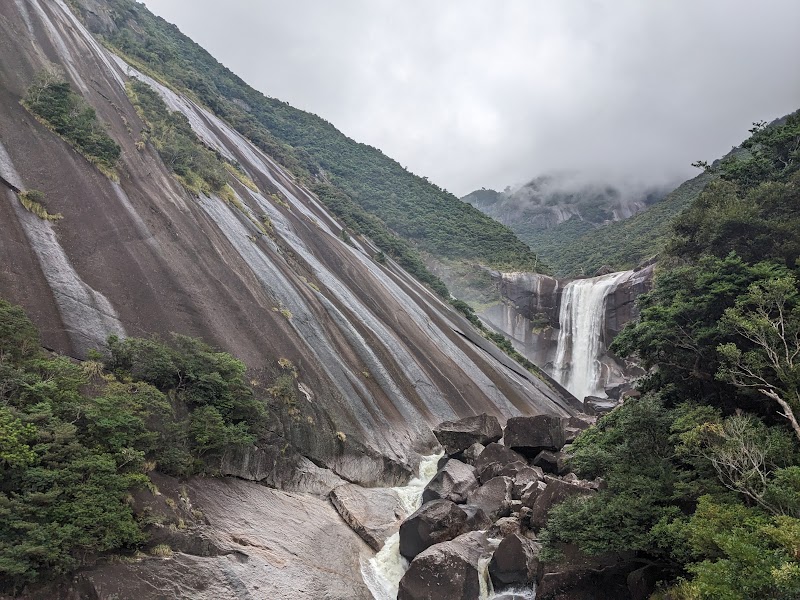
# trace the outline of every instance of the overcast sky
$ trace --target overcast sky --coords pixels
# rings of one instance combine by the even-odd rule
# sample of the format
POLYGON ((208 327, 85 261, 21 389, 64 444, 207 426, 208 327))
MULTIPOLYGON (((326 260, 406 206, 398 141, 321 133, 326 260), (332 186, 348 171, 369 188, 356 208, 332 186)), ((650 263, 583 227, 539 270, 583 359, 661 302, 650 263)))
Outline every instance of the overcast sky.
POLYGON ((800 107, 800 0, 228 0, 144 0, 151 10, 173 23, 258 90, 325 118, 355 140, 376 146, 408 168, 459 195, 484 186, 501 189, 553 170, 576 170, 613 181, 630 180, 657 183, 692 175, 691 161, 716 158, 744 139, 753 120, 770 120, 800 107))

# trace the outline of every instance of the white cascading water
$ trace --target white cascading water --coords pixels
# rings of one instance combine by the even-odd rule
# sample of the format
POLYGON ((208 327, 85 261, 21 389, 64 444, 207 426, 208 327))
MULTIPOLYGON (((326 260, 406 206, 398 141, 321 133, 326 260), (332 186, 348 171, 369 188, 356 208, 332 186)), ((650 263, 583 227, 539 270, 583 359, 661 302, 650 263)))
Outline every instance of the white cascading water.
MULTIPOLYGON (((362 559, 361 570, 363 580, 372 594, 375 600, 396 600, 398 592, 399 583, 403 575, 408 568, 408 561, 399 554, 399 531, 388 538, 379 552, 373 557, 367 560, 362 559)), ((435 475, 437 471, 437 464, 443 454, 436 454, 422 458, 419 466, 418 475, 410 481, 406 486, 393 488, 398 495, 406 515, 410 515, 421 507, 422 495, 426 486, 435 475)))
POLYGON ((605 349, 602 338, 607 298, 621 282, 629 278, 633 271, 624 271, 592 278, 575 280, 567 284, 563 291, 562 296, 559 317, 560 328, 553 371, 553 377, 577 398, 581 400, 587 396, 605 396, 602 379, 602 367, 600 359, 605 349))

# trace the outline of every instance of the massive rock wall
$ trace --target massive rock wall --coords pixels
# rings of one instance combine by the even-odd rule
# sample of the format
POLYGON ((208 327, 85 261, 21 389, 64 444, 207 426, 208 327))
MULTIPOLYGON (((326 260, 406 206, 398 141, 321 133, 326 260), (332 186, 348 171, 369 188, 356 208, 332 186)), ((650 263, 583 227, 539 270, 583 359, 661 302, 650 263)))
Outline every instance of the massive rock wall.
POLYGON ((17 188, 43 190, 48 210, 65 215, 57 224, 42 221, 22 208, 13 189, 0 189, 0 295, 24 306, 42 331, 45 346, 79 357, 111 333, 138 335, 174 332, 198 336, 241 357, 256 372, 275 373, 277 358, 288 358, 298 367, 305 396, 295 410, 276 413, 275 434, 317 464, 347 479, 368 483, 402 481, 416 461, 417 453, 434 444, 429 428, 443 420, 485 411, 502 417, 543 412, 570 415, 575 401, 548 382, 537 379, 485 341, 461 317, 391 261, 386 266, 373 261, 374 250, 366 240, 341 241, 339 224, 310 193, 271 159, 202 107, 141 75, 99 44, 60 0, 14 0, 0 3, 0 175, 17 188), (171 108, 185 113, 201 140, 246 172, 259 188, 256 192, 230 179, 242 210, 215 197, 191 197, 176 181, 151 146, 137 147, 144 126, 125 94, 125 81, 136 76, 152 84, 171 108), (123 151, 117 183, 110 180, 33 117, 19 103, 38 72, 50 64, 60 65, 72 85, 93 107, 123 151), (275 232, 265 237, 252 223, 267 215, 275 232))

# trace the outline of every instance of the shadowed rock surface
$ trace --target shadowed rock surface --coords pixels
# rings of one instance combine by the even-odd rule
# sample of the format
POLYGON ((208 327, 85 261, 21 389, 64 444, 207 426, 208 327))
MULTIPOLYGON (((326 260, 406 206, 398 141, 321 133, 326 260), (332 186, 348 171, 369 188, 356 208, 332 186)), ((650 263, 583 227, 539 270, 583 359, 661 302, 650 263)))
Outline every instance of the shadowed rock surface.
POLYGON ((479 569, 479 562, 490 554, 491 546, 483 533, 471 532, 458 537, 454 540, 438 544, 427 549, 415 558, 401 580, 398 596, 398 600, 471 600, 479 598, 481 589, 479 569))
POLYGON ((434 500, 425 504, 402 523, 399 528, 400 536, 400 554, 410 560, 426 549, 435 544, 451 540, 464 532, 467 521, 467 513, 454 503, 448 500, 434 500))
POLYGON ((460 461, 453 459, 449 459, 425 488, 422 498, 423 503, 437 499, 445 499, 457 503, 465 502, 468 494, 478 486, 474 468, 460 461))
POLYGON ((488 415, 484 414, 464 418, 457 421, 445 422, 436 427, 433 432, 437 439, 444 448, 446 454, 453 455, 465 450, 476 443, 486 444, 500 440, 503 435, 503 431, 496 417, 488 415))
POLYGON ((500 587, 516 583, 528 583, 534 581, 537 574, 539 564, 537 559, 539 547, 534 541, 515 533, 504 538, 495 551, 489 564, 489 572, 495 586, 500 587))

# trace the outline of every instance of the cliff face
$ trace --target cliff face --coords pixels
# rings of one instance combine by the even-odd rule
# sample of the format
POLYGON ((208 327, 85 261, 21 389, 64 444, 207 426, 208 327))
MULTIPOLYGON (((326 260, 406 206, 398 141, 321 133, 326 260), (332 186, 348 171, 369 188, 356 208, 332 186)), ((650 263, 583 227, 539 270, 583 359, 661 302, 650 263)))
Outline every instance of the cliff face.
MULTIPOLYGON (((515 347, 530 360, 556 377, 555 364, 558 348, 563 291, 571 280, 562 280, 544 275, 528 273, 494 273, 495 283, 504 300, 482 312, 480 316, 493 327, 510 337, 515 347)), ((610 290, 605 300, 600 337, 602 347, 607 348, 626 323, 637 317, 635 299, 651 288, 654 265, 632 272, 610 290)), ((606 352, 601 358, 603 383, 613 385, 639 373, 635 365, 627 364, 606 352)))
POLYGON ((392 477, 403 477, 418 450, 431 446, 430 426, 446 419, 487 410, 502 417, 539 412, 570 413, 570 400, 529 374, 479 337, 461 317, 393 263, 379 264, 372 258, 376 251, 366 240, 341 241, 341 227, 310 193, 238 133, 199 106, 142 75, 100 46, 61 1, 18 0, 0 5, 0 74, 3 84, 0 90, 0 175, 20 190, 37 189, 45 193, 48 211, 63 213, 64 219, 53 225, 24 210, 13 190, 3 188, 0 214, 4 227, 0 242, 0 294, 25 308, 42 330, 44 345, 76 357, 101 344, 109 333, 144 335, 174 331, 202 338, 235 354, 255 369, 271 370, 282 356, 297 365, 306 394, 306 404, 279 426, 279 434, 314 461, 354 481, 375 482, 383 480, 387 461, 395 466, 392 477), (257 185, 257 192, 230 178, 240 209, 215 197, 191 197, 175 180, 151 146, 139 144, 144 126, 124 92, 126 79, 136 76, 153 85, 171 109, 183 112, 203 142, 243 170, 257 185), (119 183, 112 182, 18 104, 38 72, 51 63, 61 66, 74 89, 89 102, 122 150, 119 183), (252 222, 268 216, 274 233, 266 237, 252 222))

